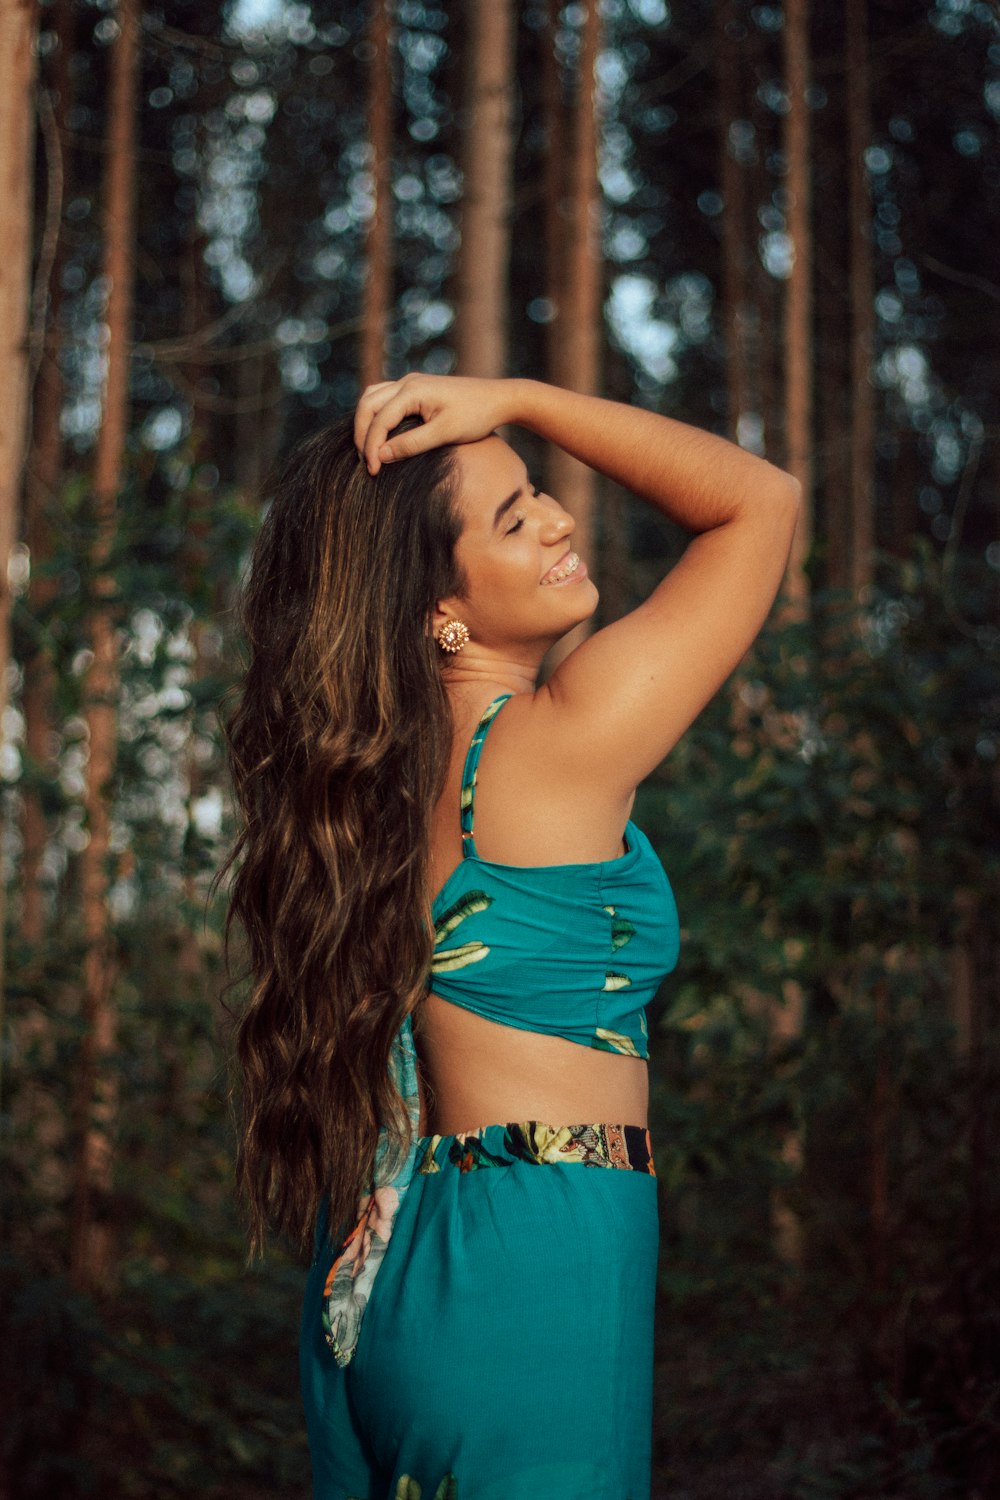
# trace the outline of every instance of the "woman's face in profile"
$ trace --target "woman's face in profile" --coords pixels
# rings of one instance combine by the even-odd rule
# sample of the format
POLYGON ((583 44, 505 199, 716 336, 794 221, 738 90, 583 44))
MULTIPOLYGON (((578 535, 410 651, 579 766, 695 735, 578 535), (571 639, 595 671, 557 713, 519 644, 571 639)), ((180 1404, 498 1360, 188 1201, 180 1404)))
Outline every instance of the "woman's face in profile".
POLYGON ((594 612, 599 594, 587 572, 586 561, 572 550, 573 517, 553 498, 536 490, 519 455, 504 441, 493 435, 480 441, 456 446, 457 507, 464 524, 454 555, 468 583, 465 597, 451 601, 455 615, 466 623, 473 643, 502 650, 527 645, 544 649, 594 612))

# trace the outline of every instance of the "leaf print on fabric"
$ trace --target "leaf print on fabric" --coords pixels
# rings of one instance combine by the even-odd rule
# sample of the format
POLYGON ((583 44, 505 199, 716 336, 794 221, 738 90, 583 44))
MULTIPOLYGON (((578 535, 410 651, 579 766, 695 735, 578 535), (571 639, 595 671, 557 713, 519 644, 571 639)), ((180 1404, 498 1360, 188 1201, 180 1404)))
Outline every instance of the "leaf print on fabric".
POLYGON ((632 981, 628 975, 619 972, 608 970, 606 973, 606 978, 603 990, 609 992, 616 992, 631 987, 632 981))
POLYGON ((477 736, 482 737, 485 730, 495 717, 506 700, 512 694, 507 694, 497 698, 489 705, 482 716, 477 727, 477 736))
POLYGON ((641 1056, 636 1045, 631 1039, 624 1035, 605 1028, 598 1027, 594 1038, 591 1043, 592 1047, 602 1050, 624 1054, 637 1057, 641 1056))
POLYGON ((493 898, 480 890, 473 890, 468 892, 456 903, 445 911, 435 925, 435 951, 431 967, 432 975, 452 972, 484 959, 490 952, 489 946, 479 941, 471 941, 453 948, 438 950, 437 945, 468 918, 484 911, 493 903, 493 898))
POLYGON ((567 1148, 574 1138, 569 1127, 555 1127, 535 1122, 530 1131, 530 1138, 535 1154, 535 1160, 540 1163, 566 1159, 567 1148))
POLYGON ((411 1180, 415 1164, 420 1124, 420 1098, 411 1017, 407 1014, 391 1047, 388 1070, 405 1103, 411 1141, 401 1162, 390 1148, 390 1137, 385 1127, 380 1127, 374 1163, 372 1191, 360 1196, 355 1225, 336 1253, 323 1290, 321 1319, 324 1336, 339 1367, 350 1363, 357 1345, 361 1322, 371 1294, 373 1284, 385 1253, 399 1206, 411 1180))
POLYGON ((441 1168, 434 1158, 437 1147, 443 1137, 439 1133, 431 1136, 425 1151, 416 1169, 418 1174, 425 1175, 432 1173, 440 1172, 441 1168))
POLYGON ((453 905, 445 911, 435 924, 435 941, 439 942, 449 935, 459 924, 470 916, 480 913, 493 904, 493 898, 481 890, 470 890, 453 905))
POLYGON ((581 1165, 587 1167, 630 1167, 655 1175, 652 1163, 652 1149, 648 1129, 604 1123, 571 1125, 563 1127, 533 1121, 509 1122, 503 1129, 503 1145, 513 1158, 541 1165, 581 1165))
POLYGON ((461 1173, 488 1166, 511 1165, 510 1158, 495 1154, 487 1150, 479 1133, 467 1133, 455 1135, 448 1151, 448 1160, 459 1166, 461 1173))
POLYGON ((532 1162, 538 1165, 568 1163, 572 1162, 587 1163, 593 1156, 590 1145, 591 1126, 553 1126, 539 1122, 527 1121, 508 1126, 505 1136, 505 1144, 518 1159, 532 1162))
POLYGON ((432 961, 431 970, 432 975, 451 972, 466 967, 483 959, 489 954, 490 950, 488 946, 478 941, 472 941, 453 949, 446 949, 435 955, 432 961))
POLYGON ((604 910, 612 917, 612 952, 616 951, 625 945, 634 937, 636 929, 633 923, 627 919, 618 916, 617 909, 613 906, 605 906, 604 910))
POLYGON ((393 1500, 421 1500, 422 1488, 417 1480, 407 1475, 402 1475, 397 1482, 393 1500))
POLYGON ((457 1481, 454 1475, 449 1473, 444 1478, 435 1493, 433 1500, 458 1500, 458 1492, 457 1481))
POLYGON ((394 1186, 388 1184, 376 1188, 364 1204, 361 1218, 346 1240, 340 1254, 330 1268, 323 1291, 323 1328, 327 1343, 338 1358, 356 1346, 358 1336, 372 1281, 385 1254, 401 1195, 394 1186))

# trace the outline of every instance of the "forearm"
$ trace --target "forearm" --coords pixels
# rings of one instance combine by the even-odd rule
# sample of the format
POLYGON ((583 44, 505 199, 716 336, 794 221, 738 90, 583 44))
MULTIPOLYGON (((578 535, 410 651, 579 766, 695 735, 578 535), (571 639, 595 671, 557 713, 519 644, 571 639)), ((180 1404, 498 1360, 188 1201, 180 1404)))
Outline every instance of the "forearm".
POLYGON ((510 388, 510 421, 536 433, 652 504, 672 520, 692 532, 703 532, 751 515, 764 495, 787 504, 798 488, 793 479, 782 470, 725 439, 688 424, 637 407, 577 393, 529 378, 507 381, 510 388))

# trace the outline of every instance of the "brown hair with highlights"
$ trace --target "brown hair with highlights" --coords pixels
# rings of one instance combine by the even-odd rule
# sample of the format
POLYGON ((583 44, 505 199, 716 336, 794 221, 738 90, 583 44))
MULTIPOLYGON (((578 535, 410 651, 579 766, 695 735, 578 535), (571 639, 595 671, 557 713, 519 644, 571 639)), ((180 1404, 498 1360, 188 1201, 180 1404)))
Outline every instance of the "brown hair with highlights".
MULTIPOLYGON (((256 539, 238 613, 248 652, 237 705, 225 723, 229 765, 240 818, 238 837, 215 882, 231 872, 224 950, 230 967, 233 922, 239 921, 247 941, 250 993, 234 1027, 239 1076, 237 1180, 249 1208, 250 1254, 261 1251, 268 1228, 277 1228, 308 1252, 318 1208, 326 1197, 331 1230, 352 1225, 359 1195, 370 1189, 379 1125, 386 1125, 395 1152, 410 1144, 406 1112, 387 1068, 393 1038, 424 992, 434 947, 426 874, 431 814, 443 788, 451 746, 451 716, 429 620, 436 601, 463 590, 453 551, 460 532, 453 449, 445 446, 385 466, 372 478, 353 443, 353 417, 342 417, 310 438, 288 459, 256 539)), ((411 416, 395 432, 419 424, 411 416)))

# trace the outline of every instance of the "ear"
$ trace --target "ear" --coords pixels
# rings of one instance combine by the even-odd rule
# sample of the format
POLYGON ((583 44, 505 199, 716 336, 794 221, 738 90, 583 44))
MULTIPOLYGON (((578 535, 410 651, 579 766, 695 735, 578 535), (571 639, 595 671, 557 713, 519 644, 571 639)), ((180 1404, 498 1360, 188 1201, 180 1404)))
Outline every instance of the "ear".
POLYGON ((428 616, 427 631, 434 638, 442 627, 451 619, 455 617, 455 612, 449 600, 439 600, 428 616))

